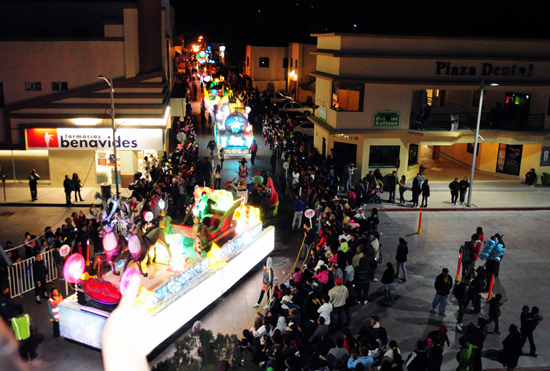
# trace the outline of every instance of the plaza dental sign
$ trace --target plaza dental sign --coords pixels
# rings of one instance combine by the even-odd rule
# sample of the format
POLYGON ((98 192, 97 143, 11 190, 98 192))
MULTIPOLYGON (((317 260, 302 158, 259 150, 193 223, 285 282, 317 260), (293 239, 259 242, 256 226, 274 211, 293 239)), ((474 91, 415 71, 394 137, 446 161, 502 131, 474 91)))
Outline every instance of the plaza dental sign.
POLYGON ((479 76, 483 77, 487 76, 510 77, 532 77, 534 68, 533 64, 519 65, 516 64, 504 66, 499 66, 489 63, 480 63, 482 64, 477 66, 465 65, 456 65, 449 62, 436 61, 435 75, 456 76, 479 76))
MULTIPOLYGON (((34 128, 32 129, 26 129, 27 149, 70 150, 94 150, 113 149, 113 144, 112 140, 113 134, 112 129, 103 128, 91 129, 55 128, 34 128)), ((116 131, 116 145, 117 149, 126 150, 163 150, 163 134, 162 129, 139 129, 120 129, 116 131)))

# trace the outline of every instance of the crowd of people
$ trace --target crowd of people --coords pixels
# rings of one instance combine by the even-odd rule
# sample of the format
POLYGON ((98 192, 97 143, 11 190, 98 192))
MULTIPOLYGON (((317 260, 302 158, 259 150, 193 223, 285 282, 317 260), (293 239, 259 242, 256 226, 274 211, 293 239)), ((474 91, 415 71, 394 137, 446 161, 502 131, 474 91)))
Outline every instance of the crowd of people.
MULTIPOLYGON (((395 331, 384 326, 384 319, 372 314, 368 323, 352 327, 352 307, 366 307, 373 297, 370 293, 371 283, 381 281, 383 294, 380 305, 391 305, 398 285, 407 283, 407 241, 400 237, 395 258, 396 267, 390 262, 383 263, 377 208, 365 208, 365 204, 372 203, 386 189, 392 203, 398 188, 401 203, 405 203, 406 178, 397 179, 396 171, 384 177, 379 170, 371 171, 353 185, 354 165, 341 160, 337 153, 324 159, 309 143, 297 139, 292 132, 292 121, 273 106, 262 102, 258 92, 235 80, 235 86, 242 86, 241 98, 252 107, 251 121, 262 125, 264 141, 272 151, 270 169, 259 172, 264 182, 247 183, 244 176, 237 175, 226 187, 245 197, 248 203, 261 208, 263 221, 276 214, 277 195, 291 197, 293 215, 291 229, 303 229, 304 241, 298 253, 302 262, 280 282, 276 282, 270 257, 264 266, 263 283, 256 307, 261 309, 252 326, 244 330, 240 345, 249 362, 271 370, 440 370, 444 349, 450 346, 447 327, 442 325, 418 341, 416 348, 409 356, 401 353, 395 331), (302 217, 307 209, 315 210, 315 216, 305 223, 302 217), (275 190, 273 179, 279 180, 279 192, 275 190)), ((174 152, 161 158, 144 157, 143 173, 138 173, 131 187, 130 207, 138 216, 151 211, 154 216, 152 224, 159 226, 163 209, 175 218, 184 218, 194 201, 193 194, 196 185, 222 187, 224 152, 209 143, 210 157, 200 158, 193 116, 177 119, 178 145, 174 152), (166 209, 160 206, 160 199, 167 201, 166 209)), ((49 300, 54 334, 59 335, 57 302, 61 299, 56 289, 47 289, 47 270, 40 268, 40 255, 52 249, 60 280, 63 260, 59 249, 67 244, 72 252, 91 258, 102 251, 98 211, 93 204, 88 214, 75 213, 54 231, 49 227, 37 236, 27 232, 23 245, 25 253, 22 258, 11 242, 6 243, 5 250, 13 262, 34 257, 36 300, 39 304, 43 297, 49 300)), ((463 325, 463 316, 469 303, 473 302, 475 315, 480 313, 480 295, 487 287, 490 274, 498 274, 498 263, 488 263, 489 274, 475 264, 484 246, 484 232, 479 227, 463 251, 463 281, 453 291, 459 305, 457 328, 462 333, 457 361, 459 371, 481 370, 481 353, 489 324, 494 323, 494 333, 499 334, 499 318, 502 295, 498 294, 491 299, 488 310, 489 318, 480 317, 475 324, 463 325)), ((536 356, 533 332, 542 319, 539 308, 523 307, 520 330, 513 324, 504 342, 503 362, 510 368, 515 367, 523 346, 529 340, 531 355, 536 356)), ((4 321, 12 326, 19 321, 30 324, 22 309, 9 304, 9 290, 6 264, 0 264, 0 310, 4 321)), ((436 294, 431 309, 443 317, 454 284, 445 267, 435 281, 436 294)), ((413 206, 418 207, 419 195, 423 196, 420 207, 428 207, 429 183, 418 174, 413 181, 413 206)), ((30 331, 18 334, 21 355, 25 359, 35 357, 38 339, 29 342, 30 331)), ((453 204, 462 203, 468 186, 467 178, 450 183, 453 204)), ((248 163, 244 158, 239 161, 239 174, 248 175, 248 163)), ((75 179, 80 185, 78 175, 70 177, 76 200, 75 179)), ((496 243, 503 243, 501 235, 495 235, 496 243)))

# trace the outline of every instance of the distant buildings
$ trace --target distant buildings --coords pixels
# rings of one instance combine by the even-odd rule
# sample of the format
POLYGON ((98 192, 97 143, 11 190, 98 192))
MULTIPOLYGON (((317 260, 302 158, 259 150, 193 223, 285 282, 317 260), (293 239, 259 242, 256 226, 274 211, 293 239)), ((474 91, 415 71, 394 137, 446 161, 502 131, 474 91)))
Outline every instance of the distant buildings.
POLYGON ((315 49, 315 45, 296 43, 291 43, 287 46, 281 47, 247 45, 246 50, 246 57, 244 69, 244 74, 250 76, 253 81, 253 86, 258 88, 260 92, 273 88, 275 92, 285 91, 297 101, 305 102, 308 97, 314 97, 314 78, 309 74, 315 70, 315 57, 311 54, 315 49))

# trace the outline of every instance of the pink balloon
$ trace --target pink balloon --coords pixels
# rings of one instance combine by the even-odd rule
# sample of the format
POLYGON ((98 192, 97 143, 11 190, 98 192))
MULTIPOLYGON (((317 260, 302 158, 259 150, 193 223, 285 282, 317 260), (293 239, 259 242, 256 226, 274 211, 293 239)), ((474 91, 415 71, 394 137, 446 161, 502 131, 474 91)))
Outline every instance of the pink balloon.
POLYGON ((64 265, 63 271, 63 275, 66 281, 70 283, 74 283, 78 281, 84 272, 86 267, 84 257, 80 254, 76 253, 69 256, 66 261, 64 265))
POLYGON ((120 283, 120 292, 124 295, 129 284, 133 276, 137 276, 141 281, 141 279, 140 275, 136 267, 131 267, 127 268, 122 275, 120 283))

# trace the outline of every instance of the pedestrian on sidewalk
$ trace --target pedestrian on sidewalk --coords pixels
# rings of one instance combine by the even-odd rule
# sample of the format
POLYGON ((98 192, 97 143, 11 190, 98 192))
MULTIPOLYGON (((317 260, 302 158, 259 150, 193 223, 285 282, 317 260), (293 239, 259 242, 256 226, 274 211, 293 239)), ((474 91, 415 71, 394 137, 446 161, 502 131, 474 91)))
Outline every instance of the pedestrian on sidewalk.
POLYGON ((412 186, 412 196, 413 208, 418 208, 418 199, 421 192, 421 186, 422 180, 419 172, 416 177, 413 179, 412 186))
POLYGON ((459 195, 460 185, 458 181, 458 178, 455 178, 454 181, 453 181, 449 183, 449 187, 451 194, 451 205, 456 205, 457 200, 459 195))
POLYGON ((437 276, 434 285, 436 292, 434 299, 432 302, 432 307, 431 312, 435 313, 435 309, 438 304, 439 306, 439 315, 445 316, 445 312, 448 300, 448 296, 453 286, 452 278, 449 275, 449 270, 446 268, 442 268, 442 273, 437 276))
POLYGON ((33 202, 37 200, 37 183, 40 178, 40 176, 36 173, 35 169, 32 169, 28 178, 29 180, 29 184, 31 195, 32 200, 33 202))
POLYGON ((399 183, 400 202, 401 205, 405 205, 405 202, 404 193, 406 190, 406 176, 404 175, 402 175, 400 180, 399 183))
POLYGON ((78 201, 77 195, 82 203, 83 200, 81 196, 81 190, 82 186, 81 181, 77 173, 73 173, 72 180, 74 189, 75 197, 75 202, 79 202, 78 201))
POLYGON ((63 183, 64 191, 66 195, 66 203, 67 205, 71 205, 71 194, 74 189, 74 185, 72 179, 67 175, 65 175, 65 179, 63 183))
POLYGON ((394 171, 389 175, 388 174, 388 179, 389 197, 388 202, 393 203, 395 202, 395 193, 397 182, 397 173, 398 172, 394 171))
POLYGON ((421 207, 427 207, 428 205, 428 199, 430 195, 430 188, 428 183, 428 179, 426 177, 422 183, 421 190, 422 194, 422 198, 421 207))
POLYGON ((399 238, 399 245, 398 245, 395 258, 397 262, 396 270, 395 274, 395 278, 398 278, 403 282, 407 282, 407 272, 406 265, 408 252, 408 248, 407 243, 403 238, 399 238), (403 275, 400 279, 399 277, 399 273, 402 269, 403 275))
POLYGON ((465 196, 467 191, 470 186, 470 184, 467 177, 465 177, 459 182, 460 190, 460 205, 464 205, 465 196))

